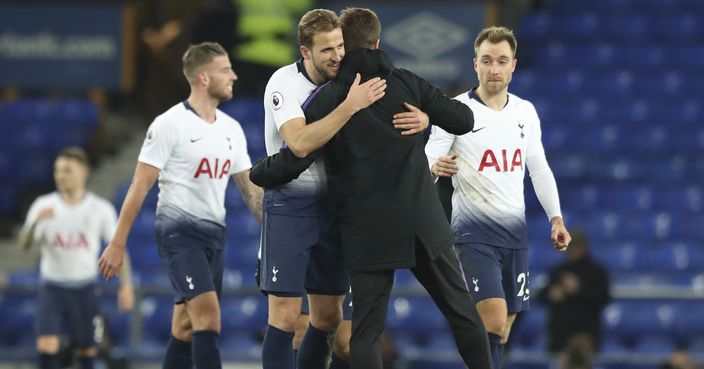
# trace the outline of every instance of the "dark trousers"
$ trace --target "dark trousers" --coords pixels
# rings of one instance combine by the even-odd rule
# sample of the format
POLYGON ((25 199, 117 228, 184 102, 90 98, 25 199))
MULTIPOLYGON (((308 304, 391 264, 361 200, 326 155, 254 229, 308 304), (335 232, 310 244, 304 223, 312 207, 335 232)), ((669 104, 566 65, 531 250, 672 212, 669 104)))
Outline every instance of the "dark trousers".
MULTIPOLYGON (((492 360, 486 331, 480 316, 470 295, 460 269, 460 263, 453 249, 449 249, 434 261, 430 258, 422 245, 416 244, 416 266, 411 271, 428 292, 435 303, 448 321, 461 356, 470 369, 492 369, 492 360)), ((350 342, 350 368, 355 369, 383 369, 379 347, 381 334, 384 330, 390 293, 393 286, 394 270, 374 272, 351 272, 351 282, 353 302, 352 334, 350 342)))

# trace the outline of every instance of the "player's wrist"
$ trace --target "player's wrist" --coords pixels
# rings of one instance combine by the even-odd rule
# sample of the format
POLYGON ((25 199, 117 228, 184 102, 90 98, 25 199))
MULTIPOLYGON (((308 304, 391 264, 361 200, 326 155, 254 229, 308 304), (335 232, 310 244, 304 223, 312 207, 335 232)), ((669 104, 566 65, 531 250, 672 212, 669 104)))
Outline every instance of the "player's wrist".
POLYGON ((564 222, 562 217, 560 216, 553 216, 555 217, 551 218, 550 222, 553 226, 558 225, 564 226, 564 222))

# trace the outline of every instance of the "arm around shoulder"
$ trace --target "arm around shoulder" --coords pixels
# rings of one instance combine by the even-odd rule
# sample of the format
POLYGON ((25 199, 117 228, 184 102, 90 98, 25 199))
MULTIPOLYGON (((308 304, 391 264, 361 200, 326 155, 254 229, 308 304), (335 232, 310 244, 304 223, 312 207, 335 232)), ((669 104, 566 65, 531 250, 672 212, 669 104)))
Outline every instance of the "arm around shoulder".
POLYGON ((451 134, 460 135, 467 133, 473 129, 474 125, 474 116, 472 110, 464 104, 445 95, 440 89, 409 71, 400 70, 402 78, 412 81, 420 95, 421 105, 418 107, 429 115, 431 123, 440 127, 451 134))

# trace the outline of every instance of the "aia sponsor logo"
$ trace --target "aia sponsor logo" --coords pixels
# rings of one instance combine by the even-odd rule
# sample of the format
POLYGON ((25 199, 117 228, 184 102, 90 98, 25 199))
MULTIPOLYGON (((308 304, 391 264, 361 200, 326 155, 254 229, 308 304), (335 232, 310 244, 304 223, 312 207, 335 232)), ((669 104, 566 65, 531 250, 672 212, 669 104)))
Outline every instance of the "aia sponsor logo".
POLYGON ((71 234, 65 234, 57 233, 52 240, 52 247, 60 249, 70 250, 79 249, 88 249, 89 247, 87 239, 83 233, 71 234))
POLYGON ((506 149, 502 149, 498 155, 493 150, 489 149, 486 150, 483 155, 478 169, 479 173, 485 170, 493 170, 497 172, 512 172, 518 170, 523 171, 522 153, 520 148, 516 149, 510 156, 512 159, 508 160, 509 154, 506 149))
POLYGON ((219 179, 223 177, 228 175, 231 167, 231 162, 229 159, 225 160, 220 166, 220 161, 217 157, 212 163, 208 158, 202 158, 196 171, 194 175, 195 180, 201 176, 205 176, 211 179, 219 179))

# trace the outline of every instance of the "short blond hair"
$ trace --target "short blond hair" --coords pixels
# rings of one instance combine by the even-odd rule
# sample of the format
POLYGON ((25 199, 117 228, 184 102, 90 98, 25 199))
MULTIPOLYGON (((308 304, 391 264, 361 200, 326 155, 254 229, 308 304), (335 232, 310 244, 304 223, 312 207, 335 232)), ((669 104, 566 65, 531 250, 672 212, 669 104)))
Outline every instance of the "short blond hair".
POLYGON ((510 46, 514 58, 516 57, 517 41, 512 30, 506 27, 500 26, 492 26, 483 29, 478 35, 474 43, 474 47, 475 57, 478 56, 478 49, 482 42, 487 41, 493 44, 498 44, 506 40, 510 46))
POLYGON ((183 65, 183 74, 191 85, 195 81, 195 77, 197 73, 197 69, 202 66, 211 62, 216 56, 227 56, 227 53, 220 44, 213 42, 204 42, 200 44, 190 45, 183 55, 182 59, 183 65))
POLYGON ((315 10, 308 11, 301 19, 298 25, 298 38, 299 44, 310 49, 312 46, 314 36, 319 33, 332 31, 341 27, 340 24, 339 17, 332 11, 325 9, 313 9, 315 10))

